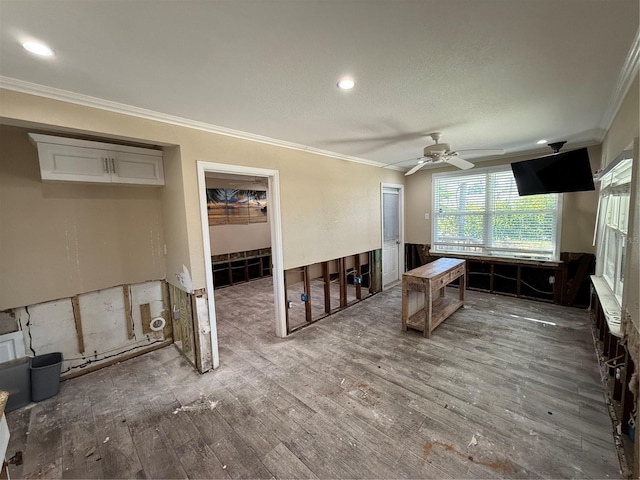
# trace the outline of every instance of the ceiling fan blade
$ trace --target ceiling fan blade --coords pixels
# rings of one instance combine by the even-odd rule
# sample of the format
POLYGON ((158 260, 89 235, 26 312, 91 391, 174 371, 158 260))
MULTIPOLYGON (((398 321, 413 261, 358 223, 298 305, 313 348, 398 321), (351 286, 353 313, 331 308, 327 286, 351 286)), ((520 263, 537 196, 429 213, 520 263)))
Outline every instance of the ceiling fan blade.
POLYGON ((444 160, 445 162, 464 170, 466 170, 474 167, 474 164, 464 159, 457 156, 453 156, 449 157, 446 157, 444 160))
POLYGON ((366 136, 353 137, 331 140, 325 140, 324 142, 328 144, 359 143, 357 142, 385 142, 396 143, 416 140, 429 135, 420 130, 416 132, 409 132, 390 135, 366 136))
POLYGON ((506 153, 505 149, 501 148, 495 148, 491 149, 470 149, 456 150, 456 152, 461 153, 459 152, 464 152, 470 155, 474 155, 476 152, 481 153, 485 155, 502 155, 506 153))
POLYGON ((427 163, 428 162, 424 162, 418 164, 405 173, 405 176, 407 176, 411 175, 419 170, 424 167, 427 163))
POLYGON ((385 165, 381 165, 381 168, 384 168, 389 167, 395 165, 397 165, 408 162, 413 162, 424 159, 424 157, 419 157, 415 158, 407 159, 390 163, 385 165))

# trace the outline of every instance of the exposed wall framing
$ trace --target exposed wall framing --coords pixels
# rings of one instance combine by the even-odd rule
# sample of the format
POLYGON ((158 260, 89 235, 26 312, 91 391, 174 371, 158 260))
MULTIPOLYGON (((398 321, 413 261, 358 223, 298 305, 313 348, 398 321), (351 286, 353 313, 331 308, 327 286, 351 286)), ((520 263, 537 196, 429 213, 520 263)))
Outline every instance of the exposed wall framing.
POLYGON ((162 295, 167 286, 161 279, 137 284, 121 285, 51 301, 15 308, 2 313, 4 318, 13 320, 14 331, 22 330, 26 351, 35 356, 58 351, 63 353, 62 378, 71 378, 172 343, 173 339, 171 325, 163 331, 146 333, 146 325, 151 317, 161 316, 169 318, 162 295), (146 306, 147 315, 140 315, 140 306, 146 306))
POLYGON ((186 292, 173 285, 168 284, 169 294, 169 302, 171 309, 171 314, 175 344, 182 354, 193 366, 197 368, 197 357, 196 352, 194 330, 192 296, 186 292))
POLYGON ((71 298, 73 314, 77 337, 78 347, 79 353, 85 353, 84 340, 81 316, 79 304, 79 298, 77 295, 71 298))
MULTIPOLYGON (((635 454, 631 438, 629 421, 636 405, 633 393, 630 387, 632 377, 639 367, 634 363, 631 353, 622 338, 613 335, 608 327, 603 308, 597 294, 593 288, 591 299, 591 317, 595 343, 603 375, 610 406, 613 423, 620 426, 614 433, 617 445, 622 447, 619 451, 622 468, 629 473, 634 461, 635 454)), ((636 425, 635 434, 637 442, 638 429, 636 425)), ((623 478, 631 478, 625 475, 623 471, 623 478)))
MULTIPOLYGON (((595 271, 595 256, 587 253, 561 253, 561 262, 544 262, 525 260, 465 256, 467 263, 467 289, 548 302, 570 306, 585 307, 589 306, 589 275, 595 271)), ((405 262, 408 271, 430 262, 440 257, 429 254, 429 245, 405 244, 405 262)))
POLYGON ((374 252, 371 251, 330 260, 285 271, 285 286, 287 306, 286 316, 287 332, 289 334, 358 302, 381 290, 374 286, 375 271, 374 252))
POLYGON ((190 294, 174 285, 168 284, 168 296, 162 302, 168 302, 173 326, 175 345, 189 362, 201 373, 211 370, 213 366, 213 356, 211 334, 211 327, 208 310, 206 289, 199 289, 190 294))
MULTIPOLYGON (((135 335, 134 334, 134 326, 132 314, 131 296, 130 287, 129 285, 122 285, 123 291, 126 320, 127 335, 128 339, 133 339, 135 335)), ((144 328, 144 321, 143 323, 143 330, 144 328)))
POLYGON ((215 255, 211 257, 213 273, 214 288, 218 288, 246 282, 266 276, 270 276, 272 271, 271 256, 271 247, 262 249, 219 255, 215 255))

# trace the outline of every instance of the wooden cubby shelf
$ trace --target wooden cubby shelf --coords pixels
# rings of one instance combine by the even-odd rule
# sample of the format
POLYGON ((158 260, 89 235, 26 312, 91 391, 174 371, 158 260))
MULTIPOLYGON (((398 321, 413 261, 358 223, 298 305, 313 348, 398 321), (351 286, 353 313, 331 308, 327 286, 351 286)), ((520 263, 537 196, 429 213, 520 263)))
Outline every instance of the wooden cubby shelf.
POLYGON ((212 261, 214 288, 218 288, 246 282, 259 278, 270 276, 272 272, 271 263, 271 248, 262 249, 212 256, 212 261))

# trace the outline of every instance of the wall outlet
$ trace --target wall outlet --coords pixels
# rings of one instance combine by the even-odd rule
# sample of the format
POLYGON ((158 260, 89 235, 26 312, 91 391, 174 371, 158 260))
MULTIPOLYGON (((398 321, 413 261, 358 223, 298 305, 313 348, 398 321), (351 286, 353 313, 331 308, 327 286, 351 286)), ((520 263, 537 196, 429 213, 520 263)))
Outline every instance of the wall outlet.
POLYGON ((427 220, 431 219, 430 218, 430 214, 429 213, 425 213, 424 215, 424 219, 427 220))
POLYGON ((287 303, 287 308, 290 309, 293 307, 293 302, 290 300, 288 300, 287 303))

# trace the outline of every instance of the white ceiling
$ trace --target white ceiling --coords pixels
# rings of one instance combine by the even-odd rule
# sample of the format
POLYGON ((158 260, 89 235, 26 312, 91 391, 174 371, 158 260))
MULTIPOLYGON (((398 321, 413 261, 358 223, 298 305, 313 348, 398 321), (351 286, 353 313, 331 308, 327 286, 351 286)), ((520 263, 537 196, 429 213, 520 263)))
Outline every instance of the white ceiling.
POLYGON ((567 148, 600 142, 621 70, 638 30, 639 0, 508 0, 354 1, 350 0, 134 1, 106 0, 80 1, 0 0, 0 86, 29 82, 170 115, 385 164, 419 157, 424 146, 433 142, 424 134, 439 130, 454 149, 503 147, 509 152, 551 151, 535 144, 538 139, 568 140, 567 148), (58 54, 52 60, 35 57, 20 46, 26 38, 44 41, 58 54), (347 93, 337 89, 336 82, 344 75, 354 76, 357 88, 347 93))

